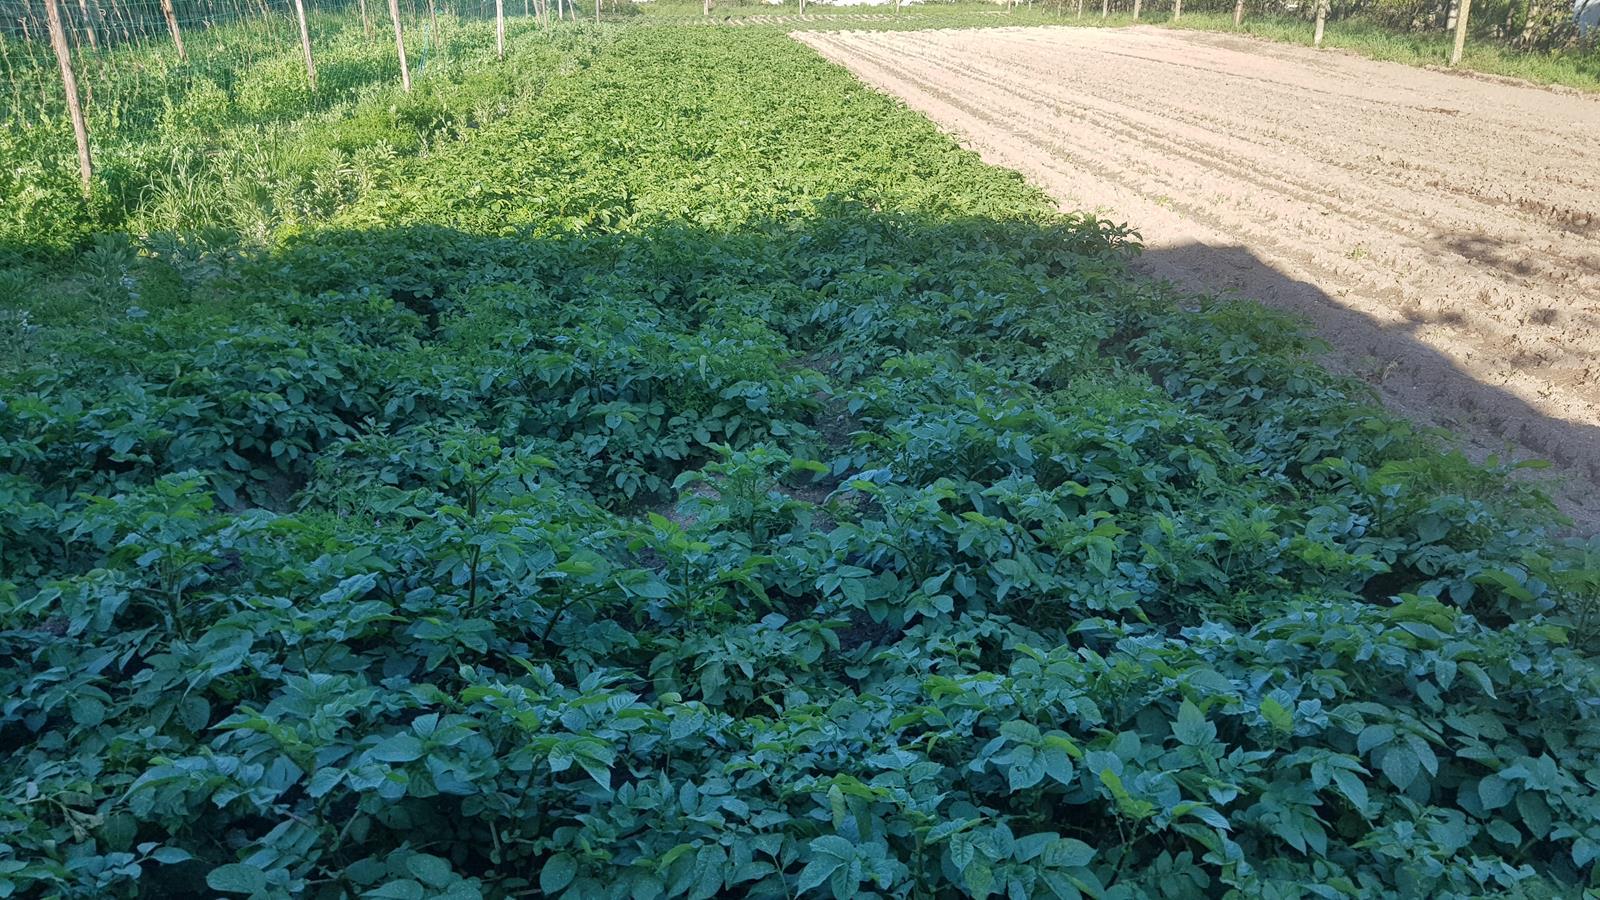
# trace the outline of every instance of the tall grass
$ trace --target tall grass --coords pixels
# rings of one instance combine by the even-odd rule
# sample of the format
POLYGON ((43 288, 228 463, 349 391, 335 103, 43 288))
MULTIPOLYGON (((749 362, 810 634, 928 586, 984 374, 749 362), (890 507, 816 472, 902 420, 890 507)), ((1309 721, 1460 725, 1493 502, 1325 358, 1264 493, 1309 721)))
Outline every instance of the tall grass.
POLYGON ((184 64, 164 45, 124 48, 83 56, 90 136, 97 172, 90 200, 85 204, 72 179, 73 146, 59 92, 17 92, 0 106, 0 197, 0 255, 40 257, 81 245, 95 233, 217 230, 245 243, 262 243, 277 229, 324 218, 406 159, 479 126, 540 85, 531 61, 565 42, 542 35, 525 19, 510 31, 512 56, 503 65, 484 52, 493 46, 493 23, 440 18, 447 37, 430 45, 420 31, 409 35, 415 90, 402 94, 393 39, 366 38, 357 16, 318 16, 313 37, 320 61, 318 91, 310 91, 294 33, 252 20, 196 32, 189 41, 190 59, 184 64))

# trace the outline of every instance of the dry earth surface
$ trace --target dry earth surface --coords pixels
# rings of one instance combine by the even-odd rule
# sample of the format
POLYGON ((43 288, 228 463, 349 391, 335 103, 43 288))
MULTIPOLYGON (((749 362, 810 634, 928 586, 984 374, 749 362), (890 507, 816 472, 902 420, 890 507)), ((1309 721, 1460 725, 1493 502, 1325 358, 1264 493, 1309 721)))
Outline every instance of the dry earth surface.
POLYGON ((1191 291, 1247 296, 1304 317, 1334 348, 1331 364, 1369 380, 1392 410, 1460 433, 1470 453, 1553 459, 1553 494, 1584 532, 1600 527, 1600 100, 1571 93, 1218 34, 1164 30, 1049 27, 950 31, 797 33, 796 38, 943 125, 990 162, 1018 169, 1068 207, 1134 225, 1145 242, 1144 270, 1191 291))

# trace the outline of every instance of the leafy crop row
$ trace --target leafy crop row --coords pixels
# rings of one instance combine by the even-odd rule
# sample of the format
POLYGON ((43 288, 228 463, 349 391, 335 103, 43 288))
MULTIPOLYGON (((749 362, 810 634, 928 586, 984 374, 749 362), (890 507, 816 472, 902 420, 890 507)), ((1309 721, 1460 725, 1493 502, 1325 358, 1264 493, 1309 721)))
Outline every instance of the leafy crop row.
POLYGON ((317 227, 231 250, 184 235, 102 239, 50 272, 91 299, 7 339, 0 416, 0 895, 762 897, 1572 896, 1595 884, 1600 842, 1600 669, 1591 652, 1600 552, 1556 537, 1547 504, 1519 482, 1469 464, 1368 405, 1361 389, 1310 364, 1305 340, 1258 309, 1209 302, 1194 311, 1129 272, 1130 234, 1093 218, 1057 215, 1016 177, 984 167, 925 122, 775 34, 663 28, 615 34, 539 63, 541 90, 395 168, 317 227))

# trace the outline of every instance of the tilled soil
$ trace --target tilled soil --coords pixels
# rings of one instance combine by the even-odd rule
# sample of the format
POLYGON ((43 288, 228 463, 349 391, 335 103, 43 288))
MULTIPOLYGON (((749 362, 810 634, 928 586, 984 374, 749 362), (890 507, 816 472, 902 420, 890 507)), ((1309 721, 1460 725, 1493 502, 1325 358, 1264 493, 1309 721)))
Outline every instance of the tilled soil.
POLYGON ((1020 170, 1068 207, 1131 223, 1143 236, 1145 270, 1195 292, 1235 293, 1304 316, 1335 349, 1331 363, 1370 381, 1391 409, 1462 434, 1469 451, 1554 460, 1557 500, 1589 532, 1600 522, 1600 100, 1588 96, 1217 34, 1160 30, 1051 27, 948 31, 797 33, 795 37, 946 127, 991 162, 1020 170))

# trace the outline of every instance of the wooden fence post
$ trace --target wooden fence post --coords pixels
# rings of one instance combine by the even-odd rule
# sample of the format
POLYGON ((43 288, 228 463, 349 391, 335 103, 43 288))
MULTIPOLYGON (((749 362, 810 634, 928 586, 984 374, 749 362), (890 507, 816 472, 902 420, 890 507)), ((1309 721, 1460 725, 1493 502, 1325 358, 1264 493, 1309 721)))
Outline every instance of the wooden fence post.
POLYGON ((82 27, 86 35, 91 49, 98 50, 98 33, 99 27, 98 6, 94 4, 92 0, 78 0, 82 19, 82 27))
POLYGON ((367 38, 371 39, 373 35, 373 27, 368 14, 366 0, 358 0, 359 10, 363 26, 364 33, 367 38))
POLYGON ((1241 26, 1244 10, 1244 0, 1237 0, 1234 11, 1234 25, 1236 29, 1241 26))
POLYGON ((1172 21, 1176 22, 1181 18, 1182 6, 1182 0, 1174 0, 1174 7, 1172 21))
POLYGON ((51 43, 58 61, 64 90, 76 141, 80 174, 84 194, 86 199, 91 193, 93 170, 88 141, 87 130, 79 98, 76 80, 71 62, 69 49, 56 0, 44 0, 51 43))
POLYGON ((399 8, 399 0, 389 0, 389 9, 393 24, 403 88, 406 93, 411 92, 411 84, 403 35, 403 28, 399 8))
POLYGON ((1454 66, 1459 64, 1463 54, 1467 31, 1471 0, 1459 0, 1460 7, 1456 19, 1454 40, 1449 65, 1454 66))
POLYGON ((168 28, 181 60, 187 61, 186 50, 177 18, 173 7, 172 0, 160 0, 160 6, 167 24, 168 28))
POLYGON ((595 0, 595 18, 596 24, 599 24, 601 20, 601 0, 595 0))
POLYGON ((1109 15, 1109 0, 1102 0, 1102 19, 1106 19, 1109 15))
POLYGON ((1328 5, 1328 0, 1318 0, 1316 11, 1314 34, 1314 47, 1320 48, 1322 44, 1325 31, 1325 24, 1328 5))
POLYGON ((9 57, 8 46, 10 42, 9 36, 0 31, 0 62, 5 66, 6 82, 10 88, 14 104, 18 103, 20 95, 17 89, 17 79, 9 57))
POLYGON ((1134 0, 1133 13, 1133 20, 1138 21, 1141 15, 1142 0, 1134 0))
POLYGON ((302 49, 310 88, 314 93, 316 90, 316 72, 309 35, 307 19, 304 9, 303 0, 293 0, 298 20, 302 49))
POLYGON ((504 0, 495 0, 496 19, 497 58, 503 61, 505 53, 504 45, 505 37, 504 0))

